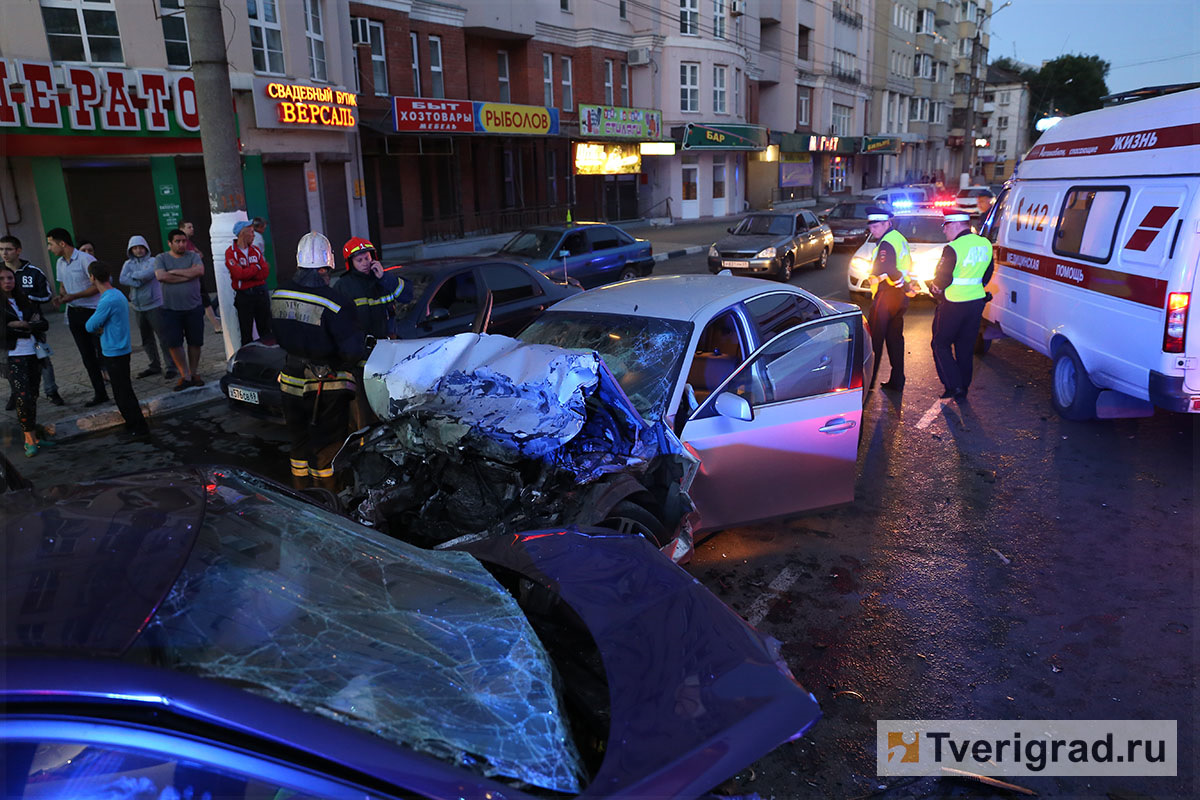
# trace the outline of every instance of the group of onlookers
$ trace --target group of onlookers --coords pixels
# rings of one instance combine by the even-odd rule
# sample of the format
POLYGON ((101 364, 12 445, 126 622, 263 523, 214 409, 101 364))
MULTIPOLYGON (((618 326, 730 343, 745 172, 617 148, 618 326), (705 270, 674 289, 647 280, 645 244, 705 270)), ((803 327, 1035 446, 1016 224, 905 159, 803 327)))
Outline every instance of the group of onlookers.
MULTIPOLYGON (((149 364, 135 376, 142 379, 163 373, 177 391, 205 384, 198 374, 206 314, 219 334, 222 330, 201 283, 206 266, 201 252, 191 239, 195 228, 188 221, 167 234, 167 250, 154 256, 144 235, 132 235, 127 243, 126 259, 119 272, 96 258, 90 242, 75 243, 67 229, 55 228, 46 233, 49 250, 57 259, 54 272, 59 287, 44 271, 22 258, 22 243, 14 236, 0 237, 0 300, 5 332, 4 348, 10 392, 7 409, 16 411, 24 435, 26 456, 32 456, 50 441, 35 420, 39 378, 45 395, 55 405, 62 405, 45 335, 48 325, 43 304, 66 308, 66 320, 94 394, 83 406, 95 407, 110 401, 109 389, 123 418, 128 436, 140 437, 150 433, 131 382, 130 308, 149 364), (114 282, 128 290, 128 300, 114 282)), ((224 254, 232 278, 243 344, 251 341, 255 323, 261 339, 270 337, 270 308, 266 285, 269 269, 261 245, 264 219, 236 223, 235 240, 224 254)))

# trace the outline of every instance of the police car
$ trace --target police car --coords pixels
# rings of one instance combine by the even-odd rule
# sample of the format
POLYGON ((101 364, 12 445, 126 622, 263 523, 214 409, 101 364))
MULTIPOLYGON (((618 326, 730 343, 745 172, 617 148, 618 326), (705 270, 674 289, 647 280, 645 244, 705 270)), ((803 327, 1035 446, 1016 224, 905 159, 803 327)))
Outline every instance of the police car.
MULTIPOLYGON (((931 296, 929 287, 947 240, 942 227, 944 217, 940 211, 921 211, 893 216, 892 227, 902 234, 909 243, 913 262, 910 282, 920 295, 931 296)), ((867 239, 852 256, 848 272, 848 287, 851 292, 870 293, 871 287, 869 279, 873 264, 873 253, 879 241, 868 235, 867 239)))

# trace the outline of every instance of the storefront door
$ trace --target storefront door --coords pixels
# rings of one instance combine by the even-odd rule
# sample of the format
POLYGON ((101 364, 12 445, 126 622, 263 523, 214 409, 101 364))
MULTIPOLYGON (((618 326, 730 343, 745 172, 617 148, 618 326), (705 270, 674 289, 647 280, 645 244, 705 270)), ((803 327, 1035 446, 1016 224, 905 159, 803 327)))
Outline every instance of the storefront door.
POLYGON ((724 217, 727 213, 726 193, 726 168, 724 155, 714 155, 712 171, 712 196, 713 200, 712 217, 724 217))
POLYGON ((681 205, 680 216, 684 219, 699 219, 698 182, 698 164, 684 164, 681 169, 682 180, 681 205))

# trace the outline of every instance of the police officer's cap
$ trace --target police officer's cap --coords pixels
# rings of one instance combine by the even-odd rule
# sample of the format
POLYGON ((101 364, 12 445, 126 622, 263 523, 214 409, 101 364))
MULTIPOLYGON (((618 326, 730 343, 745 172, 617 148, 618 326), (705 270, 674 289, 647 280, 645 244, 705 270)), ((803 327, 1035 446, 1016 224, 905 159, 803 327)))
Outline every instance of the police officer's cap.
POLYGON ((954 209, 948 209, 943 212, 943 223, 960 222, 969 222, 970 218, 967 213, 954 209))
POLYGON ((883 222, 890 221, 893 215, 887 210, 878 206, 872 206, 867 208, 867 217, 868 223, 883 222))

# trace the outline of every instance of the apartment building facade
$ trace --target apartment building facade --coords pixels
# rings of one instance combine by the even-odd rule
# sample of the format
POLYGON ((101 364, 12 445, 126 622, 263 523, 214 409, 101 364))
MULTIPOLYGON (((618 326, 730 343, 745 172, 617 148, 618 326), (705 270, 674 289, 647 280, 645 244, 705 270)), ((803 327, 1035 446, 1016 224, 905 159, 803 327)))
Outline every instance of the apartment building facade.
MULTIPOLYGON (((214 251, 222 255, 228 242, 209 242, 209 208, 185 18, 180 0, 40 0, 0 4, 0 124, 6 168, 0 183, 5 229, 22 239, 27 257, 45 264, 44 231, 60 226, 94 242, 99 257, 120 265, 129 235, 143 234, 157 251, 167 231, 185 219, 195 223, 197 243, 210 262, 214 251)), ((309 229, 323 229, 335 240, 365 226, 364 206, 355 196, 358 183, 357 112, 351 77, 347 0, 254 0, 222 4, 237 127, 249 213, 268 218, 268 256, 279 279, 295 270, 294 244, 309 229)), ((211 269, 204 280, 214 289, 211 269)))
POLYGON ((1030 87, 1013 73, 994 67, 988 67, 987 83, 983 91, 983 135, 988 141, 988 145, 978 151, 979 169, 988 182, 1002 182, 1011 176, 1018 163, 1031 146, 1029 129, 1031 96, 1030 87))

